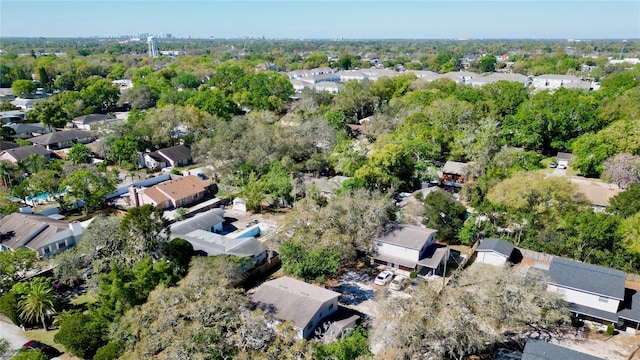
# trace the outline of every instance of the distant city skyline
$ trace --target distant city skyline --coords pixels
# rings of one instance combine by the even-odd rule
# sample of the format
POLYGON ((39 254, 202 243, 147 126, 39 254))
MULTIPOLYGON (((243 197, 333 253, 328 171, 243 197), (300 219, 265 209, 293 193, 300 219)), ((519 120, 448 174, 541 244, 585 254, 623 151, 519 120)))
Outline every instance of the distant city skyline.
POLYGON ((58 1, 0 0, 0 37, 111 37, 144 33, 155 34, 171 34, 175 38, 242 38, 341 39, 621 39, 640 39, 640 1, 460 1, 456 0, 444 1, 369 1, 357 0, 339 1, 214 1, 153 1, 149 0, 111 1, 90 0, 58 1))

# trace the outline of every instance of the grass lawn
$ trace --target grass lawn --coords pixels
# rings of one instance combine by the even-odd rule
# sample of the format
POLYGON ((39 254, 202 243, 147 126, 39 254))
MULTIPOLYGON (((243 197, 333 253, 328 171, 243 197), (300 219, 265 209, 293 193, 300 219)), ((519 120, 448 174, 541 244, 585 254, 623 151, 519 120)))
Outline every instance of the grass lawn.
POLYGON ((36 340, 51 346, 55 347, 60 350, 63 350, 61 345, 54 342, 54 337, 58 330, 59 329, 55 329, 47 331, 43 329, 32 329, 34 330, 29 330, 25 332, 27 338, 31 340, 36 340))
POLYGON ((98 299, 92 295, 88 293, 79 296, 75 298, 71 301, 71 304, 76 305, 89 305, 95 303, 98 299))

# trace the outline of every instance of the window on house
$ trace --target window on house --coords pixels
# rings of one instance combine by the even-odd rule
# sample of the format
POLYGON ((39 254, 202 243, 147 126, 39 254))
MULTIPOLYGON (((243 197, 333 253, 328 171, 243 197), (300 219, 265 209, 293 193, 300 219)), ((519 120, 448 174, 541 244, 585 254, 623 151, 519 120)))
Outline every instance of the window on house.
POLYGON ((608 298, 603 297, 599 297, 599 302, 604 303, 608 303, 608 298))
POLYGON ((198 198, 198 194, 197 193, 193 195, 193 199, 196 200, 198 198))
POLYGON ((62 240, 63 241, 60 241, 57 243, 58 249, 61 249, 65 247, 66 245, 66 241, 62 240))
POLYGON ((49 254, 51 251, 49 247, 48 246, 44 248, 44 252, 45 254, 49 254))

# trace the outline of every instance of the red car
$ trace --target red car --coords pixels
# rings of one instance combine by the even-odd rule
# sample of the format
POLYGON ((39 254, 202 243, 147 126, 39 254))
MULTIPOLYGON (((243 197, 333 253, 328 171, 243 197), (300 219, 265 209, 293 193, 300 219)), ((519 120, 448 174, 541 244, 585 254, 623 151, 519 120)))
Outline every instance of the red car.
POLYGON ((34 340, 30 340, 21 347, 24 349, 37 350, 41 352, 50 357, 56 356, 60 354, 59 353, 56 349, 38 341, 34 340))

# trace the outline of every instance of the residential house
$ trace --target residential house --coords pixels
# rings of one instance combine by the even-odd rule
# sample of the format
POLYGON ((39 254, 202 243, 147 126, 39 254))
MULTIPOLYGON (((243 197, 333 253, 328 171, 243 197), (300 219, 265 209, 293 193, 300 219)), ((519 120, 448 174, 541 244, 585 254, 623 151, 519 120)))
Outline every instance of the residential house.
POLYGON ((270 314, 278 321, 291 321, 298 332, 298 336, 302 338, 310 338, 314 330, 323 320, 337 311, 339 293, 298 280, 288 277, 281 277, 277 279, 265 282, 249 295, 251 302, 257 307, 270 314))
POLYGON ((264 264, 267 260, 267 249, 265 245, 254 237, 233 238, 204 230, 195 230, 186 234, 178 235, 171 234, 173 238, 180 238, 189 242, 193 247, 195 253, 202 256, 211 256, 224 255, 237 257, 244 260, 239 269, 246 271, 251 269, 258 265, 264 264))
POLYGON ((25 117, 26 112, 21 110, 9 110, 7 111, 1 111, 0 114, 0 119, 3 123, 7 123, 16 121, 20 121, 24 120, 24 115, 25 117))
POLYGON ((28 159, 32 155, 36 155, 41 156, 48 160, 49 160, 55 155, 43 146, 39 145, 32 146, 19 147, 3 150, 0 154, 0 161, 10 163, 15 165, 19 162, 28 159))
POLYGON ((416 271, 422 275, 431 274, 437 274, 444 263, 447 250, 446 246, 440 245, 435 243, 435 237, 437 230, 431 229, 405 224, 399 224, 392 227, 382 236, 375 240, 375 249, 373 259, 375 263, 393 268, 397 270, 410 271, 416 271))
POLYGON ((184 207, 203 200, 210 189, 211 183, 194 175, 188 175, 170 181, 164 182, 149 188, 142 189, 133 186, 129 189, 131 206, 139 206, 145 204, 151 204, 163 210, 174 208, 184 207))
POLYGON ((604 360, 604 359, 580 352, 547 342, 530 339, 526 342, 521 360, 604 360))
POLYGON ((571 153, 558 152, 556 156, 557 163, 557 167, 560 169, 565 169, 569 167, 570 163, 574 158, 575 160, 575 156, 571 153))
POLYGON ((191 151, 189 147, 185 145, 179 145, 157 150, 153 152, 142 154, 142 161, 145 167, 155 171, 163 168, 183 166, 191 163, 192 161, 191 151))
POLYGON ((50 132, 39 123, 8 123, 2 127, 7 127, 13 129, 15 133, 14 138, 26 139, 31 138, 35 136, 42 135, 50 132))
POLYGON ((501 266, 510 260, 512 254, 515 248, 514 245, 509 242, 502 239, 494 238, 488 238, 482 240, 476 251, 477 255, 476 260, 480 262, 496 266, 501 266))
POLYGON ((79 222, 68 223, 61 220, 56 220, 43 215, 33 214, 13 213, 0 219, 0 251, 8 251, 20 248, 27 248, 37 252, 40 257, 48 257, 54 254, 62 251, 76 244, 82 236, 82 228, 79 222))
POLYGON ((46 97, 30 98, 21 98, 19 97, 9 102, 13 105, 23 110, 32 110, 35 104, 42 101, 46 100, 46 97))
POLYGON ((170 227, 171 235, 178 235, 187 234, 196 230, 201 230, 211 232, 222 232, 224 219, 224 210, 220 208, 215 208, 202 213, 196 214, 195 216, 173 223, 170 227))
POLYGON ((261 265, 267 261, 267 249, 265 245, 257 240, 254 236, 227 236, 218 234, 223 231, 224 212, 221 208, 217 208, 198 214, 191 218, 176 222, 170 226, 170 233, 172 238, 180 238, 190 242, 196 253, 203 256, 210 256, 225 255, 238 257, 244 259, 241 270, 249 270, 257 265, 261 265))
POLYGON ((69 130, 57 131, 28 139, 31 142, 35 144, 44 146, 50 150, 57 150, 71 147, 77 143, 85 144, 94 141, 96 137, 90 132, 82 130, 71 129, 69 130))
POLYGON ((571 311, 580 316, 610 323, 618 323, 617 313, 621 304, 625 299, 625 275, 622 271, 566 259, 558 257, 553 257, 548 270, 549 280, 547 290, 560 293, 568 303, 571 311))
POLYGON ((441 181, 444 186, 447 190, 456 192, 461 189, 463 185, 471 179, 465 177, 466 172, 465 169, 471 163, 467 163, 452 161, 447 161, 444 165, 442 172, 441 181))
POLYGON ((578 191, 584 194, 586 198, 592 206, 593 210, 600 212, 605 210, 605 208, 609 206, 611 198, 612 198, 624 190, 615 185, 596 181, 573 178, 570 178, 570 181, 578 185, 578 191))
POLYGON ((84 130, 90 130, 92 125, 99 124, 114 120, 116 119, 116 117, 108 114, 90 114, 88 115, 84 115, 76 117, 72 120, 73 127, 84 130))
POLYGON ((587 90, 591 87, 591 83, 583 80, 575 76, 571 75, 564 75, 544 74, 546 75, 535 76, 532 81, 532 85, 536 91, 550 90, 554 90, 558 89, 562 87, 569 88, 585 89, 587 90))
POLYGON ((12 149, 20 147, 21 146, 16 143, 7 141, 0 141, 0 151, 9 150, 7 149, 12 149))

